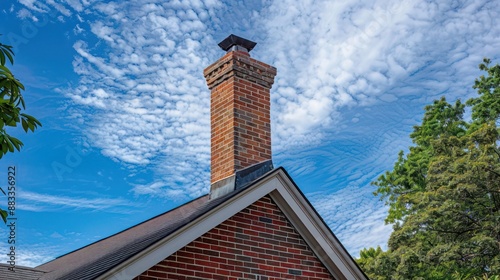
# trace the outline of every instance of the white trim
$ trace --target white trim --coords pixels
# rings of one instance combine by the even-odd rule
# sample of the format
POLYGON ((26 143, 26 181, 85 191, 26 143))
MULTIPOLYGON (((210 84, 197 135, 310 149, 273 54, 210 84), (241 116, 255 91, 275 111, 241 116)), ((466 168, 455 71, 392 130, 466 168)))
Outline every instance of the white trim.
POLYGON ((132 279, 163 260, 188 244, 269 193, 278 206, 331 273, 338 279, 367 279, 354 263, 349 255, 326 227, 300 192, 290 180, 283 170, 279 169, 256 184, 244 190, 182 228, 102 275, 96 279, 118 280, 132 279))
POLYGON ((244 191, 223 204, 195 220, 166 238, 121 264, 96 279, 108 279, 113 280, 132 279, 150 268, 204 234, 213 228, 231 217, 267 194, 274 189, 279 182, 276 177, 272 177, 266 180, 254 188, 250 188, 244 191))
POLYGON ((314 251, 316 255, 337 279, 366 279, 365 275, 361 272, 348 253, 325 225, 304 197, 289 179, 288 176, 280 176, 280 179, 286 181, 278 185, 277 191, 270 194, 275 202, 309 246, 314 251))

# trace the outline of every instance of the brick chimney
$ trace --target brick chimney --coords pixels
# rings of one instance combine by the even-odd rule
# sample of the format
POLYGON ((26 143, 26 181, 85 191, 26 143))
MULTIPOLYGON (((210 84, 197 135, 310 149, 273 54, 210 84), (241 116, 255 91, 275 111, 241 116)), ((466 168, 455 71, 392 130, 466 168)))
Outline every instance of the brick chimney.
POLYGON ((273 168, 271 154, 270 97, 270 92, 276 73, 276 68, 251 58, 249 53, 254 47, 256 43, 234 35, 231 35, 218 44, 227 53, 203 71, 208 87, 211 91, 211 185, 210 198, 216 198, 242 187, 273 168))

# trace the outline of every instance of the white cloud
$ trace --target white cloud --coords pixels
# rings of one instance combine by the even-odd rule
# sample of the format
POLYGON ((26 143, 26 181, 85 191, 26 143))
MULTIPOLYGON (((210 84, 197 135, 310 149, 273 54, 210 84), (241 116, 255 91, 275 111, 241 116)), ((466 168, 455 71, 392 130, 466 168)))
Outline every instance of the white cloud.
POLYGON ((17 13, 17 17, 21 19, 24 19, 33 17, 32 13, 28 10, 24 8, 20 9, 17 13))
MULTIPOLYGON (((46 14, 48 13, 62 23, 66 22, 65 18, 72 17, 75 13, 78 20, 82 21, 81 17, 77 13, 83 12, 85 8, 89 6, 94 5, 95 0, 64 0, 60 1, 52 0, 39 1, 35 0, 19 0, 17 1, 25 7, 25 8, 31 12, 38 13, 42 13, 46 14)), ((14 4, 11 7, 11 13, 13 10, 14 4)), ((33 20, 37 19, 35 16, 33 20)))
POLYGON ((120 208, 129 207, 133 205, 127 200, 120 198, 93 198, 69 196, 53 195, 36 193, 34 192, 24 191, 19 193, 20 201, 18 205, 20 210, 37 211, 46 211, 52 209, 66 208, 83 209, 87 209, 113 212, 120 211, 120 208))
MULTIPOLYGON (((30 245, 29 248, 21 246, 22 247, 16 247, 16 265, 30 267, 35 267, 41 264, 49 261, 54 259, 54 253, 57 252, 55 248, 47 248, 46 246, 42 247, 34 245, 30 245)), ((8 260, 7 254, 0 254, 0 262, 5 264, 8 260)), ((6 244, 3 248, 8 248, 6 244)))
MULTIPOLYGON (((296 183, 305 190, 314 189, 306 195, 333 231, 353 256, 357 256, 362 248, 380 245, 384 249, 392 226, 386 226, 383 221, 387 214, 387 208, 372 193, 376 188, 369 184, 386 170, 391 168, 397 157, 398 151, 407 149, 411 142, 407 137, 417 120, 403 117, 414 105, 410 103, 402 103, 394 108, 393 103, 383 103, 370 108, 352 110, 358 122, 347 122, 338 129, 342 131, 331 136, 331 141, 305 149, 288 150, 277 155, 275 162, 286 167, 291 174, 293 178, 300 178, 296 183)), ((348 112, 344 112, 346 120, 352 120, 348 112)))
MULTIPOLYGON (((102 40, 99 44, 105 48, 105 52, 96 51, 95 46, 89 46, 83 41, 76 42, 74 47, 78 55, 73 63, 75 71, 81 78, 77 85, 65 92, 76 105, 72 109, 75 115, 84 117, 85 128, 89 133, 94 145, 102 149, 103 154, 127 164, 139 165, 152 164, 162 185, 162 195, 169 195, 193 197, 207 191, 208 182, 209 134, 209 93, 202 75, 203 68, 213 62, 207 59, 215 51, 216 43, 212 40, 208 26, 200 20, 208 13, 214 13, 213 8, 216 3, 190 2, 177 2, 151 1, 147 3, 101 3, 94 6, 100 16, 90 23, 92 33, 102 40), (181 189, 180 184, 190 185, 181 189)), ((138 186, 134 189, 137 194, 159 194, 151 189, 138 186)))
POLYGON ((316 131, 332 130, 332 125, 340 121, 339 111, 348 106, 372 106, 381 102, 395 102, 405 95, 398 88, 404 85, 410 86, 428 103, 436 92, 429 90, 422 78, 431 75, 443 84, 444 89, 452 91, 471 86, 471 82, 459 78, 472 72, 479 61, 478 56, 499 55, 492 47, 498 45, 499 29, 491 26, 492 19, 498 16, 498 4, 487 1, 469 1, 459 4, 452 2, 435 3, 406 1, 373 1, 368 4, 353 0, 338 2, 316 0, 318 1, 272 1, 260 14, 262 18, 259 25, 268 39, 260 45, 260 49, 272 49, 272 53, 264 51, 264 61, 273 61, 278 70, 278 75, 273 92, 275 133, 274 138, 279 150, 294 147, 317 141, 316 131), (310 105, 321 102, 322 108, 310 105), (487 14, 494 10, 495 15, 487 14))
POLYGON ((160 181, 145 185, 136 184, 132 190, 135 195, 147 195, 162 198, 173 199, 177 201, 185 200, 190 197, 195 197, 204 194, 204 193, 195 187, 190 187, 197 193, 189 193, 186 189, 187 185, 189 188, 189 184, 184 184, 186 185, 176 187, 172 187, 168 182, 163 182, 160 181))
POLYGON ((46 0, 47 4, 48 4, 52 6, 59 12, 65 16, 68 17, 72 15, 71 11, 68 9, 62 4, 58 3, 53 0, 46 0))
POLYGON ((96 71, 99 71, 99 76, 105 77, 109 75, 114 78, 118 78, 123 75, 123 71, 116 67, 110 66, 108 62, 101 58, 94 56, 87 52, 86 45, 83 41, 79 41, 74 44, 74 48, 80 56, 88 60, 92 66, 97 67, 96 71))
POLYGON ((35 0, 18 0, 19 2, 27 8, 33 11, 39 12, 46 13, 49 9, 46 5, 35 0))
POLYGON ((368 185, 383 171, 391 167, 399 150, 405 149, 410 144, 408 138, 409 131, 422 115, 423 106, 444 93, 450 99, 465 98, 472 93, 471 85, 477 74, 476 66, 483 56, 499 57, 500 29, 491 25, 492 19, 500 16, 498 4, 490 1, 442 2, 438 5, 427 2, 397 1, 373 1, 368 4, 357 1, 273 1, 261 13, 261 31, 266 33, 265 40, 256 51, 262 50, 263 61, 272 61, 279 71, 272 93, 273 103, 273 141, 278 161, 306 181, 305 186, 322 181, 316 194, 311 194, 311 201, 349 251, 356 256, 361 248, 379 245, 384 247, 392 228, 383 224, 387 209, 370 193, 375 189, 368 185), (355 121, 347 124, 346 120, 355 120, 349 115, 356 115, 355 121), (329 106, 310 106, 315 103, 329 106), (364 108, 374 110, 362 112, 364 108))
MULTIPOLYGON (((17 266, 21 266, 34 267, 53 259, 56 255, 61 253, 58 248, 54 246, 45 244, 21 244, 20 237, 22 234, 19 227, 17 227, 18 233, 16 240, 15 252, 16 256, 15 262, 17 266)), ((7 243, 7 238, 2 238, 0 241, 0 247, 2 251, 0 255, 0 263, 7 264, 9 258, 6 253, 11 253, 6 250, 13 245, 7 243)), ((0 229, 0 236, 8 236, 8 228, 3 225, 0 229)))
MULTIPOLYGON (((477 73, 476 66, 483 56, 500 59, 500 28, 496 22, 500 15, 499 3, 492 1, 443 1, 439 3, 391 0, 357 1, 300 0, 266 1, 261 3, 208 1, 126 1, 108 3, 72 0, 64 2, 58 10, 65 15, 74 14, 82 22, 77 12, 85 11, 92 34, 100 41, 94 45, 81 39, 74 44, 76 56, 72 66, 81 79, 63 92, 74 102, 68 109, 71 114, 78 117, 83 131, 104 155, 138 169, 147 168, 156 171, 150 182, 136 182, 132 191, 137 195, 148 195, 164 197, 195 197, 207 192, 209 172, 209 93, 202 75, 202 69, 223 54, 216 46, 217 41, 232 32, 259 42, 251 56, 278 67, 278 75, 272 90, 273 148, 278 160, 297 174, 315 178, 326 186, 316 186, 318 196, 312 199, 329 224, 355 255, 363 243, 355 244, 354 239, 369 232, 373 243, 383 242, 389 231, 383 224, 385 209, 369 194, 372 190, 367 185, 384 169, 389 168, 399 150, 408 146, 408 132, 421 116, 423 106, 444 93, 451 100, 459 97, 465 98, 473 92, 470 87, 477 73)), ((20 0, 30 11, 47 12, 48 7, 31 0, 20 0)), ((65 200, 69 206, 77 202, 65 200)))
POLYGON ((73 30, 74 34, 77 35, 85 31, 79 24, 76 24, 75 28, 73 30))
POLYGON ((66 0, 66 3, 73 9, 78 12, 82 12, 83 10, 83 4, 78 0, 66 0))
POLYGON ((386 250, 387 240, 392 230, 392 226, 384 224, 384 219, 387 215, 387 207, 382 207, 384 203, 373 199, 372 193, 373 189, 360 186, 352 186, 352 185, 326 196, 322 193, 315 195, 310 195, 312 199, 312 204, 316 207, 323 218, 342 243, 353 256, 359 256, 360 250, 364 248, 380 246, 386 250))
MULTIPOLYGON (((346 108, 366 108, 388 104, 385 108, 396 112, 401 103, 425 104, 442 92, 458 93, 472 84, 462 77, 471 77, 480 56, 499 55, 493 46, 500 44, 499 28, 490 24, 492 16, 485 13, 500 10, 491 2, 455 4, 451 2, 438 5, 426 2, 398 1, 375 1, 368 4, 353 0, 341 2, 311 1, 268 1, 256 11, 239 11, 238 17, 247 19, 262 39, 252 56, 278 67, 278 75, 272 91, 273 107, 273 138, 275 150, 278 154, 294 149, 302 150, 323 143, 333 143, 328 137, 336 137, 346 108)), ((135 185, 135 194, 196 196, 207 189, 209 149, 208 92, 201 71, 221 54, 216 48, 212 33, 225 31, 212 23, 224 24, 217 19, 224 12, 228 22, 234 16, 217 3, 149 1, 135 4, 132 10, 129 3, 100 3, 94 6, 100 16, 91 23, 91 30, 101 41, 102 53, 80 41, 74 46, 80 56, 75 59, 75 70, 81 77, 80 84, 67 92, 80 110, 93 110, 85 122, 95 145, 101 148, 104 155, 131 164, 152 164, 159 176, 152 183, 135 185)), ((383 143, 390 146, 385 153, 394 153, 393 143, 399 141, 389 137, 407 137, 391 132, 381 138, 383 143)), ((372 180, 374 176, 348 170, 350 179, 372 180)), ((367 128, 367 123, 357 116, 352 123, 362 130, 367 128)), ((402 119, 412 119, 421 112, 414 109, 405 113, 402 119)), ((378 149, 374 161, 394 158, 383 154, 378 149)), ((384 124, 384 113, 369 116, 384 124)), ((376 172, 380 172, 373 163, 365 162, 376 172)), ((395 117, 394 124, 401 125, 401 117, 395 117)), ((367 137, 361 132, 356 132, 359 137, 367 137)))
POLYGON ((50 236, 50 237, 56 239, 60 239, 64 237, 60 234, 61 233, 56 232, 53 232, 50 236))

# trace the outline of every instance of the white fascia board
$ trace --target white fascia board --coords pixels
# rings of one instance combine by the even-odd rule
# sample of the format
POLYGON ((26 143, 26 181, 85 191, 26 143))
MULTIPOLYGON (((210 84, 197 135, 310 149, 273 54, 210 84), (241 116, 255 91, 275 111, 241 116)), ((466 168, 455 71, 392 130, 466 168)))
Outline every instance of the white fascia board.
POLYGON ((258 183, 258 184, 247 189, 205 214, 155 244, 97 278, 98 279, 115 280, 132 279, 176 252, 210 230, 228 219, 255 202, 275 189, 280 182, 275 176, 271 176, 258 183))
POLYGON ((282 183, 278 185, 277 190, 270 195, 282 211, 305 241, 336 279, 367 279, 363 273, 355 263, 349 254, 336 238, 307 201, 301 192, 296 188, 294 183, 290 181, 289 177, 283 173, 279 178, 282 183))
POLYGON ((318 216, 299 190, 282 169, 278 169, 259 182, 239 193, 180 229, 99 277, 97 279, 115 280, 132 279, 173 254, 210 230, 228 219, 269 193, 278 206, 314 252, 336 279, 367 279, 359 269, 350 256, 318 216))

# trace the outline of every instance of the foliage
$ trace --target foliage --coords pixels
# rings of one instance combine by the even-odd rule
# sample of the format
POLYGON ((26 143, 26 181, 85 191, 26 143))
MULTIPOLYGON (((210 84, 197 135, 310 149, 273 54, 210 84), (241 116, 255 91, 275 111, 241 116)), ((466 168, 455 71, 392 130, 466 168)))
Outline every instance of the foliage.
POLYGON ((367 276, 372 280, 381 280, 386 279, 385 276, 391 274, 395 267, 395 261, 389 253, 383 251, 379 245, 376 249, 372 248, 364 249, 360 251, 360 258, 356 260, 367 276))
POLYGON ((16 127, 19 122, 26 133, 31 130, 33 132, 41 123, 34 117, 20 111, 25 109, 25 102, 20 90, 24 90, 24 85, 18 80, 14 76, 6 65, 7 60, 12 64, 14 64, 12 47, 0 43, 0 158, 8 152, 14 152, 14 148, 19 151, 23 144, 20 140, 9 135, 6 131, 6 126, 16 127))
POLYGON ((371 279, 497 279, 500 274, 500 132, 499 126, 500 114, 500 65, 490 66, 491 61, 486 58, 479 68, 487 72, 487 76, 482 76, 476 79, 474 86, 480 96, 469 99, 464 105, 460 100, 451 105, 443 98, 426 107, 422 125, 414 127, 414 131, 410 136, 414 143, 406 156, 401 152, 392 170, 379 177, 373 184, 378 186, 376 193, 388 202, 389 210, 386 222, 393 224, 394 230, 389 239, 388 249, 385 253, 381 249, 364 249, 358 262, 371 279), (471 107, 472 119, 468 123, 463 116, 466 105, 471 107))
POLYGON ((427 173, 429 162, 433 154, 433 148, 431 142, 442 137, 463 135, 467 128, 467 123, 462 120, 465 106, 458 99, 454 105, 449 104, 444 97, 425 107, 426 112, 424 116, 422 126, 414 126, 414 131, 410 136, 416 146, 410 147, 410 151, 405 159, 403 151, 400 151, 397 161, 392 171, 388 171, 372 184, 378 186, 377 195, 381 195, 382 199, 387 198, 390 206, 388 216, 385 222, 392 223, 405 218, 412 209, 406 206, 411 202, 407 200, 410 194, 420 192, 426 189, 427 183, 427 173))
MULTIPOLYGON (((9 152, 19 151, 23 144, 20 140, 8 134, 6 130, 7 127, 15 127, 20 123, 25 132, 29 131, 34 132, 41 124, 37 119, 30 115, 20 112, 25 109, 25 102, 20 90, 24 90, 24 85, 18 80, 14 76, 7 66, 6 62, 14 63, 12 47, 4 44, 0 43, 0 159, 4 155, 9 152)), ((0 215, 4 222, 6 222, 7 212, 4 210, 0 209, 0 215)), ((5 196, 5 191, 0 188, 0 192, 5 196)))

